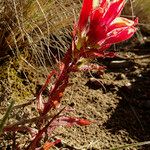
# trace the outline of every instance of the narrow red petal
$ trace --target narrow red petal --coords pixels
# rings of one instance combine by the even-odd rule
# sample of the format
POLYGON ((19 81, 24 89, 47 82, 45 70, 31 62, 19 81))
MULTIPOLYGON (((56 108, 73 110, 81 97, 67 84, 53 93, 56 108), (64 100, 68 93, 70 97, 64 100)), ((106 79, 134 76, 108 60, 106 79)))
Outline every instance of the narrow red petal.
POLYGON ((88 40, 89 45, 93 46, 94 45, 98 43, 100 41, 104 41, 102 40, 106 38, 107 31, 106 33, 106 27, 104 26, 94 26, 96 27, 93 26, 88 33, 89 34, 87 34, 89 39, 88 40))
POLYGON ((78 25, 79 30, 82 31, 85 27, 87 23, 90 13, 92 9, 93 0, 84 0, 83 3, 82 8, 80 14, 78 25))
POLYGON ((88 39, 88 43, 91 45, 97 44, 98 42, 106 37, 106 26, 103 26, 101 20, 103 14, 103 10, 101 8, 97 8, 99 9, 94 10, 91 15, 90 18, 90 26, 88 34, 87 32, 88 39))
POLYGON ((120 16, 121 12, 122 11, 125 4, 126 0, 115 0, 111 1, 109 6, 108 9, 104 15, 102 20, 105 25, 109 25, 116 17, 120 16))
POLYGON ((100 7, 96 9, 91 13, 90 18, 90 25, 95 25, 100 24, 100 22, 99 22, 102 17, 103 13, 102 7, 101 9, 100 7), (96 23, 97 24, 95 24, 95 23, 96 23))
POLYGON ((131 38, 136 31, 137 29, 136 28, 131 26, 132 27, 125 27, 114 30, 112 31, 115 33, 111 33, 111 37, 110 35, 108 39, 106 39, 105 43, 108 44, 112 44, 116 43, 121 42, 130 38, 131 38))
POLYGON ((108 6, 110 2, 110 0, 101 0, 100 3, 100 7, 104 9, 106 9, 108 6))

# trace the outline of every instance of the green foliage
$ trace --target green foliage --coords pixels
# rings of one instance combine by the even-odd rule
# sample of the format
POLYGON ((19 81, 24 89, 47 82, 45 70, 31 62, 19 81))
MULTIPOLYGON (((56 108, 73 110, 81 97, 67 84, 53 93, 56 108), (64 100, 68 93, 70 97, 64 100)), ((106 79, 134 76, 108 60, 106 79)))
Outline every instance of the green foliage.
POLYGON ((13 106, 14 106, 14 101, 12 101, 7 109, 5 114, 2 119, 0 123, 0 136, 3 130, 3 128, 8 118, 13 106))

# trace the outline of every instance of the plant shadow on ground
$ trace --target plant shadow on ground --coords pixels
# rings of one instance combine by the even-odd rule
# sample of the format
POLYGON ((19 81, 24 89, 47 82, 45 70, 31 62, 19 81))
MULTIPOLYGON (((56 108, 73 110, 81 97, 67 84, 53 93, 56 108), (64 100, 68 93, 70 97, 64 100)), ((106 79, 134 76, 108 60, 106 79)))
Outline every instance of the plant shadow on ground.
MULTIPOLYGON (((115 110, 112 114, 110 118, 103 124, 112 134, 116 134, 121 130, 126 130, 131 138, 136 140, 139 142, 145 141, 149 141, 150 139, 150 126, 149 128, 150 122, 150 71, 150 64, 149 57, 150 52, 147 46, 148 45, 150 44, 150 43, 146 43, 145 45, 138 47, 137 51, 133 51, 134 54, 138 57, 139 57, 138 62, 135 63, 137 67, 138 73, 137 72, 133 73, 133 67, 130 68, 125 74, 128 79, 131 83, 127 86, 123 86, 118 88, 117 93, 117 95, 121 97, 121 98, 115 110), (143 66, 142 62, 143 63, 142 61, 146 61, 144 62, 145 64, 143 66), (148 59, 143 59, 143 58, 147 58, 148 59)), ((143 146, 142 149, 146 149, 146 150, 150 149, 150 145, 146 146, 143 146)), ((113 71, 116 72, 118 71, 113 71)))

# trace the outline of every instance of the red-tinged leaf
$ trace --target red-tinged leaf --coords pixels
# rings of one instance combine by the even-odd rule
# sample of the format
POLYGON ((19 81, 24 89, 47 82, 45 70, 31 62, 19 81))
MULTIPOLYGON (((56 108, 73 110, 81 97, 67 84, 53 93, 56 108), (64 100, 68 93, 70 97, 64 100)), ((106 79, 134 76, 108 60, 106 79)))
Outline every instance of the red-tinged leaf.
POLYGON ((48 150, 57 144, 61 142, 61 140, 57 139, 59 140, 57 140, 54 142, 52 142, 46 141, 43 146, 41 150, 48 150))
POLYGON ((64 68, 63 73, 62 71, 58 79, 57 80, 57 81, 52 89, 49 93, 49 97, 47 103, 44 103, 44 109, 42 115, 44 115, 52 108, 58 108, 60 103, 60 101, 63 95, 63 93, 68 85, 68 81, 69 77, 68 74, 67 69, 65 70, 64 68))
POLYGON ((42 113, 44 109, 44 101, 42 95, 43 94, 39 94, 37 98, 38 102, 37 100, 37 109, 39 113, 42 113))
POLYGON ((92 124, 91 123, 91 121, 84 119, 78 119, 77 124, 81 126, 84 126, 92 124))
POLYGON ((85 119, 76 118, 70 117, 60 116, 62 117, 59 117, 55 123, 54 121, 52 125, 66 126, 81 125, 87 125, 91 124, 91 121, 89 121, 85 119))
POLYGON ((102 21, 104 24, 105 25, 109 25, 116 17, 120 16, 121 12, 122 11, 125 4, 126 0, 114 0, 112 1, 111 1, 109 6, 106 12, 106 14, 105 12, 102 20, 102 21))
POLYGON ((91 59, 99 57, 104 57, 104 53, 102 52, 97 51, 99 50, 88 50, 90 51, 86 51, 85 53, 82 53, 82 57, 85 58, 93 58, 91 59))
POLYGON ((108 39, 106 39, 105 43, 109 44, 113 44, 116 43, 121 42, 130 38, 131 38, 136 31, 137 29, 134 27, 125 27, 121 28, 118 28, 114 30, 110 33, 109 32, 108 39))
POLYGON ((38 130, 38 132, 35 137, 31 142, 26 149, 26 150, 31 149, 32 150, 33 149, 34 150, 37 146, 38 144, 45 135, 45 133, 47 133, 49 127, 53 128, 54 130, 55 128, 54 126, 54 129, 52 125, 51 127, 52 124, 57 118, 60 114, 65 108, 64 108, 58 112, 45 126, 41 129, 38 130))
POLYGON ((43 92, 46 88, 50 82, 51 79, 53 75, 57 75, 57 74, 56 70, 53 70, 48 76, 46 81, 44 85, 42 87, 37 96, 37 109, 39 113, 43 113, 44 108, 44 104, 42 94, 43 92))
POLYGON ((84 51, 86 52, 82 53, 82 57, 85 58, 93 58, 91 59, 98 58, 105 58, 105 53, 102 49, 102 52, 101 49, 92 49, 88 51, 84 51))
POLYGON ((116 53, 112 52, 107 52, 109 53, 105 53, 105 57, 110 58, 114 58, 116 55, 116 53))
POLYGON ((26 132, 30 133, 31 139, 35 137, 38 132, 38 130, 34 128, 28 127, 23 125, 21 126, 16 126, 10 125, 5 127, 4 127, 3 131, 6 132, 26 132))
POLYGON ((54 120, 53 121, 49 126, 47 129, 47 134, 50 135, 51 135, 54 130, 58 127, 61 126, 65 126, 70 127, 76 125, 85 126, 86 125, 90 125, 93 121, 92 122, 88 120, 84 119, 77 118, 73 117, 64 116, 60 116, 54 120))
POLYGON ((93 0, 83 0, 82 10, 81 8, 81 10, 79 19, 78 24, 78 29, 81 31, 85 28, 88 21, 88 19, 92 9, 93 0))
POLYGON ((103 45, 103 43, 99 42, 98 44, 101 46, 99 50, 98 48, 98 51, 101 52, 103 51, 103 52, 108 49, 110 48, 111 44, 107 44, 103 45))

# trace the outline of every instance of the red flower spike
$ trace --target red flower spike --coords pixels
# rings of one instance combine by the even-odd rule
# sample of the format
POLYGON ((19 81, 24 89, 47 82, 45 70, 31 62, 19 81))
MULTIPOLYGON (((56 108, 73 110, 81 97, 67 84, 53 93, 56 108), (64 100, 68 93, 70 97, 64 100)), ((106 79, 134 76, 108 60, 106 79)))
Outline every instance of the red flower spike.
MULTIPOLYGON (((95 53, 96 52, 92 50, 96 48, 97 48, 99 52, 102 48, 102 51, 105 50, 105 47, 107 47, 106 49, 111 46, 112 44, 120 42, 129 39, 136 31, 135 25, 139 22, 138 21, 137 19, 133 21, 122 17, 120 17, 121 11, 122 11, 125 4, 126 0, 99 0, 99 3, 98 0, 84 0, 81 13, 80 14, 79 20, 78 24, 74 30, 76 31, 74 37, 77 36, 77 40, 73 43, 78 44, 75 46, 78 46, 78 51, 75 53, 79 53, 81 52, 85 56, 84 50, 82 49, 91 49, 91 53, 90 54, 86 55, 90 57, 98 55, 101 57, 101 53, 95 53), (93 51, 93 56, 92 54, 93 51)), ((82 58, 81 54, 79 54, 80 56, 82 58)))

